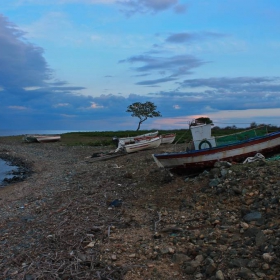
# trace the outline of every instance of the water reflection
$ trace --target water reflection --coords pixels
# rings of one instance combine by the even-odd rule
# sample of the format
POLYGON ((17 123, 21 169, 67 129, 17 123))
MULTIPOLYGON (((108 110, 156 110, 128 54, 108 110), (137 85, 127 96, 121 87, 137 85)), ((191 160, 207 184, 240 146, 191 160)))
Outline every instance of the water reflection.
POLYGON ((11 179, 15 176, 14 174, 17 170, 18 172, 18 167, 16 166, 9 165, 9 163, 1 159, 0 160, 0 186, 6 185, 8 183, 2 180, 7 179, 11 179))

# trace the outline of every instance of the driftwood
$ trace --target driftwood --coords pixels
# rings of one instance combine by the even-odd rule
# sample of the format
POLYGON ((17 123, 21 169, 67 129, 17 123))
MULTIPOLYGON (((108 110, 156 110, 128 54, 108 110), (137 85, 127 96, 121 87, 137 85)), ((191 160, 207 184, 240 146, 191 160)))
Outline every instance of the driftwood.
POLYGON ((114 158, 126 155, 126 153, 122 152, 118 152, 114 153, 98 153, 94 154, 91 158, 87 158, 86 162, 89 163, 93 163, 93 162, 109 160, 114 158))

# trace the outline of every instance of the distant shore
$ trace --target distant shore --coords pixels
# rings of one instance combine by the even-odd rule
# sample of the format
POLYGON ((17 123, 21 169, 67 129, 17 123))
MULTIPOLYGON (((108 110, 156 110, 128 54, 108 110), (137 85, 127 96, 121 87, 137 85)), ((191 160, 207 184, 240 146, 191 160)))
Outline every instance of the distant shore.
POLYGON ((8 130, 3 129, 5 130, 0 130, 0 137, 3 136, 17 136, 29 134, 62 134, 72 132, 86 132, 89 130, 27 130, 12 130, 6 129, 8 130))

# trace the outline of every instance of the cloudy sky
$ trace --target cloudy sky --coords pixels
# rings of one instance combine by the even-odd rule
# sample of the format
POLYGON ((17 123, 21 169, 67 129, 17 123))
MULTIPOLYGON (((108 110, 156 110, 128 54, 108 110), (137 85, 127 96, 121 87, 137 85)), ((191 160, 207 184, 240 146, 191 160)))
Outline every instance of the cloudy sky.
POLYGON ((188 122, 198 116, 208 116, 219 126, 235 125, 239 127, 248 126, 252 122, 280 125, 280 0, 94 0, 2 0, 0 14, 0 129, 55 129, 78 130, 125 130, 137 128, 138 120, 125 111, 132 102, 153 102, 163 117, 150 119, 142 124, 141 129, 155 129, 188 128, 188 122))

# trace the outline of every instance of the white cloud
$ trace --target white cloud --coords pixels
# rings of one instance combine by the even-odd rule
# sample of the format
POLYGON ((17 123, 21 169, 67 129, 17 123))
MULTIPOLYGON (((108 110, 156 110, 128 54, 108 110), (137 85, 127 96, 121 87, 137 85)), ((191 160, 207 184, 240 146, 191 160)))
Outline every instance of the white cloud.
POLYGON ((57 103, 59 104, 55 104, 53 107, 57 108, 60 107, 66 107, 70 105, 69 103, 57 103))
POLYGON ((205 106, 204 110, 207 111, 218 111, 214 109, 210 106, 205 106))
POLYGON ((22 106, 8 106, 9 109, 20 110, 26 110, 29 108, 22 106))
POLYGON ((207 115, 211 118, 229 118, 246 120, 246 118, 259 117, 280 117, 280 109, 278 108, 271 108, 269 109, 258 109, 238 110, 223 110, 213 113, 208 113, 207 115))
POLYGON ((98 103, 92 102, 92 105, 90 107, 91 109, 95 109, 104 108, 104 106, 100 105, 96 104, 98 103))
POLYGON ((26 91, 31 91, 40 89, 42 87, 24 87, 23 89, 26 91))
POLYGON ((60 114, 60 116, 61 116, 69 118, 73 118, 77 116, 75 115, 61 114, 60 114))

